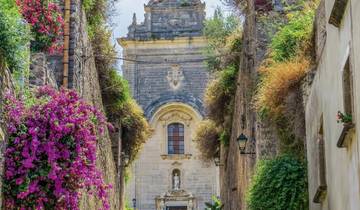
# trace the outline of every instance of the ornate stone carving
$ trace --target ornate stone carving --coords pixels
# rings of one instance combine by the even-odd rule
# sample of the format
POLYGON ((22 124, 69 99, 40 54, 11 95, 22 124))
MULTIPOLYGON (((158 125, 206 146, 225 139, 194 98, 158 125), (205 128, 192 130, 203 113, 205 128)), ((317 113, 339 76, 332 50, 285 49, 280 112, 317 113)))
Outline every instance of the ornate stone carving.
POLYGON ((167 123, 170 121, 178 121, 183 122, 187 125, 185 126, 190 126, 190 121, 191 123, 192 118, 191 116, 183 112, 173 111, 172 112, 165 114, 161 117, 160 116, 160 121, 162 122, 164 127, 166 127, 167 123))
POLYGON ((180 65, 176 64, 174 64, 168 72, 167 77, 167 79, 171 88, 176 89, 178 89, 181 85, 181 84, 184 79, 183 71, 182 70, 180 65))

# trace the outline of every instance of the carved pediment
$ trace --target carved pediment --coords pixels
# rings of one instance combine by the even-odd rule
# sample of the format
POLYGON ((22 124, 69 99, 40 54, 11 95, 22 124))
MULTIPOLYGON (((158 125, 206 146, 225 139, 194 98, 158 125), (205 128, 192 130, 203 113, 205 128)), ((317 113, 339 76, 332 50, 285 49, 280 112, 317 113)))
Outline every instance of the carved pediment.
POLYGON ((190 126, 190 121, 191 123, 192 117, 190 115, 183 112, 175 111, 176 112, 171 112, 166 114, 161 117, 160 118, 161 123, 162 122, 164 127, 169 123, 167 122, 174 121, 179 121, 183 122, 188 126, 190 126))

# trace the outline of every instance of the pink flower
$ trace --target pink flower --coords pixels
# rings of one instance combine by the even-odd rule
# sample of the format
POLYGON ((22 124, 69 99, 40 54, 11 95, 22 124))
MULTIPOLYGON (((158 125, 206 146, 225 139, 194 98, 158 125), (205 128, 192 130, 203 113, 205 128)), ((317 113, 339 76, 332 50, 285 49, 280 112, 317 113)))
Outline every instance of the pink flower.
POLYGON ((15 195, 10 192, 4 192, 6 209, 44 209, 44 203, 54 203, 53 209, 78 209, 78 200, 81 195, 82 189, 89 189, 89 193, 96 195, 103 203, 103 209, 109 209, 109 205, 107 192, 110 187, 105 184, 100 171, 96 169, 96 155, 97 131, 107 128, 108 124, 103 114, 79 98, 76 92, 63 89, 58 91, 46 86, 39 88, 35 94, 41 103, 28 107, 23 106, 23 102, 8 93, 5 105, 6 116, 9 121, 8 134, 14 138, 9 138, 5 154, 5 184, 19 193, 15 195), (30 183, 25 192, 22 187, 25 183, 30 183), (46 189, 40 187, 46 185, 46 189), (34 206, 29 206, 30 202, 34 206))

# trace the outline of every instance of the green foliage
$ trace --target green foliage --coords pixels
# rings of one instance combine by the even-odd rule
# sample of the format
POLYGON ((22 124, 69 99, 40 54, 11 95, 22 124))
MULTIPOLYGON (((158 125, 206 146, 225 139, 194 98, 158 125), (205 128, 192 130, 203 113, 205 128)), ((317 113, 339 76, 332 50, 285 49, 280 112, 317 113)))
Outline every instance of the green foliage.
POLYGON ((18 8, 14 0, 0 0, 0 58, 4 58, 5 62, 9 68, 13 72, 24 72, 28 68, 29 62, 29 52, 28 48, 30 40, 30 31, 19 12, 18 8))
POLYGON ((226 120, 226 118, 232 114, 235 93, 236 91, 236 86, 238 70, 238 67, 234 65, 230 65, 221 71, 215 73, 215 79, 210 82, 207 87, 204 100, 206 108, 208 112, 208 117, 213 120, 219 125, 223 125, 226 120))
MULTIPOLYGON (((215 11, 213 18, 209 19, 205 21, 204 30, 204 35, 208 41, 208 45, 205 50, 205 55, 208 57, 206 62, 209 70, 212 71, 220 70, 224 65, 222 63, 224 59, 225 55, 231 53, 227 51, 233 50, 241 45, 241 38, 240 21, 235 15, 231 15, 227 17, 224 16, 221 10, 218 7, 215 11), (231 44, 228 44, 228 38, 232 36, 231 44)), ((228 62, 225 66, 229 64, 228 62)))
POLYGON ((205 205, 206 206, 205 210, 222 210, 224 205, 221 203, 220 199, 219 199, 215 196, 212 197, 213 203, 210 203, 206 202, 205 205))
POLYGON ((84 0, 83 2, 82 0, 82 5, 86 13, 87 21, 87 31, 89 36, 92 41, 96 38, 100 38, 99 37, 95 35, 101 32, 102 33, 106 33, 103 31, 109 31, 106 27, 107 16, 109 7, 112 4, 113 0, 84 0))
POLYGON ((262 160, 257 163, 256 170, 251 182, 251 185, 247 193, 247 201, 249 210, 304 210, 308 209, 307 176, 306 166, 303 162, 290 155, 285 155, 269 160, 262 160))
POLYGON ((127 81, 120 76, 114 69, 107 70, 99 69, 100 84, 102 89, 102 96, 107 116, 110 122, 121 125, 122 131, 122 143, 124 152, 129 155, 131 161, 133 161, 141 148, 142 144, 148 139, 151 134, 151 129, 147 121, 144 116, 142 109, 137 104, 130 96, 130 92, 128 86, 127 81))
POLYGON ((132 208, 128 200, 126 198, 125 209, 126 210, 134 210, 134 208, 132 208))
POLYGON ((300 48, 306 48, 306 45, 310 42, 313 25, 314 15, 315 13, 313 9, 307 9, 303 11, 294 12, 296 13, 289 15, 289 22, 284 26, 281 29, 272 39, 271 44, 271 58, 276 62, 281 62, 286 61, 298 55, 299 51, 304 50, 300 48))
POLYGON ((122 132, 122 143, 124 152, 130 156, 130 162, 134 160, 142 145, 149 137, 151 134, 151 129, 144 115, 142 110, 135 101, 130 97, 130 93, 127 81, 122 78, 113 67, 116 62, 115 58, 116 54, 114 47, 110 42, 111 36, 111 32, 108 27, 107 22, 109 6, 113 3, 113 0, 83 0, 82 5, 86 13, 87 21, 87 29, 92 45, 94 52, 96 52, 95 59, 95 64, 98 72, 103 102, 105 106, 105 111, 110 122, 121 126, 122 132))
POLYGON ((230 131, 227 130, 229 129, 224 129, 221 133, 219 138, 221 143, 226 146, 229 146, 230 140, 230 131))
POLYGON ((203 120, 198 126, 195 133, 196 133, 194 140, 197 144, 197 146, 201 153, 201 159, 205 161, 211 161, 218 151, 220 143, 219 139, 220 135, 219 136, 219 131, 214 121, 210 120, 203 120))

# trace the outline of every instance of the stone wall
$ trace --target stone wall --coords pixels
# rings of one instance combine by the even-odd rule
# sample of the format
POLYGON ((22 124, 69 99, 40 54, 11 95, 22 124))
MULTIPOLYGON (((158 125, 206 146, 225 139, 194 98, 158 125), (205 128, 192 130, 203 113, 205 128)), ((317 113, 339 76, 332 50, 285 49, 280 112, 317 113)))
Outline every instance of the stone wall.
POLYGON ((55 88, 59 87, 58 86, 55 76, 54 71, 49 65, 49 62, 46 54, 44 53, 31 53, 31 59, 30 57, 31 62, 30 66, 29 85, 32 86, 36 86, 49 85, 55 88))
MULTIPOLYGON (((86 26, 86 17, 81 5, 81 0, 73 0, 71 4, 71 26, 70 39, 69 62, 69 88, 75 89, 82 98, 104 112, 97 70, 90 41, 87 35, 86 26)), ((62 84, 63 66, 62 59, 62 55, 50 55, 42 53, 31 54, 31 71, 30 84, 38 86, 48 84, 59 88, 62 84)), ((105 182, 110 184, 114 187, 110 192, 110 205, 112 210, 119 209, 118 184, 116 180, 116 168, 111 147, 111 140, 107 131, 105 134, 99 137, 97 149, 97 165, 104 175, 105 182)), ((85 193, 80 202, 80 208, 85 210, 90 209, 100 209, 101 205, 99 200, 85 193)))
MULTIPOLYGON (((70 87, 76 89, 80 96, 96 107, 104 112, 104 108, 103 106, 97 70, 95 66, 94 53, 92 50, 90 41, 87 35, 86 28, 86 16, 82 8, 80 0, 73 0, 71 7, 72 14, 71 17, 71 24, 70 47, 69 55, 70 59, 69 64, 69 84, 70 87)), ((102 171, 106 183, 112 184, 113 188, 110 193, 110 203, 111 209, 119 209, 118 184, 116 180, 116 168, 112 152, 110 135, 106 132, 98 141, 97 152, 97 166, 102 171)), ((99 209, 101 206, 98 200, 93 198, 92 196, 86 195, 81 199, 80 204, 81 209, 99 209)))
MULTIPOLYGON (((4 165, 4 153, 6 144, 5 143, 7 130, 6 123, 4 120, 3 111, 4 95, 7 90, 11 91, 14 89, 14 85, 10 71, 5 67, 3 58, 0 55, 0 175, 3 175, 4 165)), ((0 193, 0 208, 2 205, 2 193, 0 193)), ((2 181, 0 181, 0 189, 2 189, 2 181)))
MULTIPOLYGON (((233 119, 231 140, 229 147, 221 146, 221 160, 225 164, 220 168, 221 198, 225 210, 238 210, 247 209, 245 197, 247 191, 253 174, 256 161, 266 158, 273 158, 279 153, 281 145, 278 138, 276 126, 270 119, 261 119, 253 108, 253 90, 255 90, 258 79, 258 70, 267 54, 271 38, 278 30, 274 25, 285 22, 287 17, 282 12, 282 6, 276 8, 272 11, 262 12, 256 12, 255 9, 254 1, 248 1, 248 6, 246 12, 246 18, 243 31, 243 45, 239 72, 238 77, 233 119), (248 142, 245 153, 255 153, 253 154, 241 154, 236 139, 242 133, 247 136, 248 142)), ((303 141, 304 137, 304 110, 303 105, 302 94, 300 88, 292 91, 285 100, 287 117, 296 122, 292 126, 297 128, 296 133, 303 141)))

